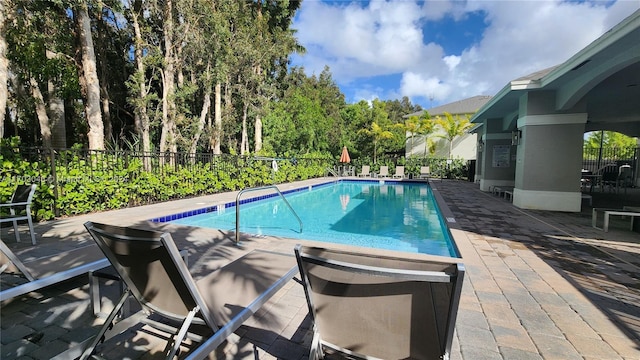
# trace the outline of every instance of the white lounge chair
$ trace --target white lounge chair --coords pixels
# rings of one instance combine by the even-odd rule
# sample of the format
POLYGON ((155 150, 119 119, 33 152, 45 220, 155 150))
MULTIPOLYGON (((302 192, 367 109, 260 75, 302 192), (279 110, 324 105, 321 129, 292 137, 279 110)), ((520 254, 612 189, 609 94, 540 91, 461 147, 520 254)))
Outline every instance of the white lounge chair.
POLYGON ((0 216, 0 223, 7 222, 12 222, 13 224, 14 231, 16 242, 20 242, 20 236, 17 224, 19 220, 27 220, 31 237, 31 243, 35 246, 36 242, 31 213, 31 204, 36 188, 36 184, 30 185, 18 185, 11 198, 10 202, 6 203, 0 204, 0 208, 8 206, 10 214, 0 216))
POLYGON ((358 175, 358 177, 370 177, 371 175, 370 170, 370 166, 368 165, 363 165, 362 168, 361 172, 358 175))
POLYGON ((429 179, 431 175, 430 168, 430 166, 422 166, 420 169, 419 179, 429 179))
POLYGON ((377 176, 381 178, 388 178, 389 176, 388 166, 381 166, 379 172, 377 176))
POLYGON ((453 258, 450 263, 430 260, 412 260, 403 258, 307 247, 297 245, 295 251, 313 325, 313 337, 309 359, 320 359, 330 353, 370 359, 449 359, 464 274, 464 266, 453 258))
POLYGON ((401 179, 405 177, 404 168, 404 166, 396 166, 395 172, 392 176, 392 178, 399 178, 401 179))

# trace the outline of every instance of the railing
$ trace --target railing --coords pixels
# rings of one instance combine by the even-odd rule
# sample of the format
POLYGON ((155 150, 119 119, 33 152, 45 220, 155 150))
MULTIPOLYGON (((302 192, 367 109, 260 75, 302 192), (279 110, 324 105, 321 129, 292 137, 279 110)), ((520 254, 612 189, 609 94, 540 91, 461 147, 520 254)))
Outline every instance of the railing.
POLYGON ((640 148, 591 148, 585 147, 583 151, 583 157, 582 168, 590 173, 602 176, 602 181, 609 182, 616 182, 619 174, 620 167, 624 165, 630 166, 632 170, 630 182, 637 185, 640 174, 638 170, 640 163, 640 148))
POLYGON ((287 206, 291 211, 298 221, 300 226, 300 232, 302 232, 303 228, 302 222, 300 218, 280 191, 277 186, 273 185, 269 185, 260 187, 253 188, 249 188, 241 190, 237 195, 236 200, 236 222, 235 241, 236 245, 240 244, 239 238, 240 230, 240 198, 243 193, 249 192, 270 189, 275 189, 276 191, 283 200, 287 206))
POLYGON ((332 176, 337 177, 339 176, 337 172, 333 169, 328 167, 325 170, 325 176, 327 176, 329 174, 334 175, 332 176))

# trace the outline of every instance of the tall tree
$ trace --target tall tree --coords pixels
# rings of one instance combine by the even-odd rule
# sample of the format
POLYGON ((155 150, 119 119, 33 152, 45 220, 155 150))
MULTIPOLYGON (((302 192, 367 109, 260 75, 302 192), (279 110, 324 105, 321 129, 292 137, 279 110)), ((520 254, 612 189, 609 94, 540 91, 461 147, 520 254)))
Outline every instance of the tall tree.
POLYGON ((366 129, 360 130, 369 135, 373 138, 374 150, 374 163, 378 162, 377 161, 377 152, 378 146, 380 142, 386 139, 392 139, 394 136, 393 132, 384 127, 380 126, 374 121, 371 125, 371 129, 366 129))
POLYGON ((588 133, 584 141, 584 150, 587 155, 593 157, 600 155, 601 148, 610 148, 617 149, 617 155, 621 158, 627 158, 632 157, 635 150, 638 146, 638 139, 630 137, 620 133, 612 131, 596 131, 588 133))
POLYGON ((451 113, 445 112, 444 117, 440 117, 436 119, 436 123, 444 130, 444 135, 441 136, 448 141, 449 145, 448 158, 451 159, 452 155, 453 144, 453 140, 457 137, 463 135, 465 131, 472 127, 472 125, 469 120, 468 117, 460 119, 456 114, 455 118, 451 113))
POLYGON ((420 124, 418 128, 418 134, 424 136, 424 156, 427 156, 427 153, 431 153, 434 151, 429 151, 430 148, 433 148, 434 143, 429 136, 436 131, 436 126, 437 124, 427 111, 424 111, 421 115, 419 119, 420 124))
MULTIPOLYGON (((150 122, 147 105, 149 101, 150 92, 147 83, 147 68, 145 63, 144 50, 153 49, 146 45, 143 34, 143 11, 142 0, 129 1, 127 8, 127 13, 129 21, 133 29, 133 52, 136 71, 132 74, 127 82, 133 103, 135 128, 141 139, 142 146, 142 150, 146 153, 151 151, 150 122)), ((145 169, 150 169, 150 163, 145 160, 145 169)))
POLYGON ((175 65, 174 30, 174 21, 173 0, 166 0, 163 9, 163 30, 164 52, 164 59, 162 75, 162 126, 160 142, 160 152, 164 153, 168 151, 173 152, 177 152, 176 135, 176 127, 175 118, 176 114, 175 99, 175 65))
POLYGON ((404 126, 404 130, 409 134, 410 140, 410 149, 413 150, 414 146, 414 137, 419 131, 420 125, 420 121, 418 117, 414 115, 410 117, 405 121, 404 126))
POLYGON ((5 24, 5 14, 8 9, 4 3, 10 0, 0 0, 0 139, 4 138, 4 124, 8 94, 8 60, 6 56, 7 44, 4 34, 5 24))
POLYGON ((96 60, 91 28, 91 21, 88 12, 88 8, 86 0, 79 0, 74 9, 74 15, 76 19, 79 43, 80 47, 82 72, 81 79, 85 97, 84 109, 89 128, 88 136, 89 148, 93 150, 104 150, 105 141, 104 126, 101 113, 100 100, 100 84, 98 78, 96 60))

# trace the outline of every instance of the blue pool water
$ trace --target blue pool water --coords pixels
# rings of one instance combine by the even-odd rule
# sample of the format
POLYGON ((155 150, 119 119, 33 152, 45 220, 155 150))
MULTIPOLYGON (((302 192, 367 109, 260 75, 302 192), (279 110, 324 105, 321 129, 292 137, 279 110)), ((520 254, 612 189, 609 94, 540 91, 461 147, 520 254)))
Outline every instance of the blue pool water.
MULTIPOLYGON (((277 236, 383 249, 454 257, 458 257, 443 218, 439 211, 429 185, 422 183, 413 183, 365 181, 341 181, 307 190, 290 193, 285 196, 302 221, 303 229, 301 233, 299 223, 282 199, 276 196, 263 200, 246 203, 240 206, 240 231, 252 234, 277 236)), ((235 231, 235 205, 225 209, 182 218, 171 222, 178 224, 235 231)), ((250 198, 250 192, 242 198, 250 198)))

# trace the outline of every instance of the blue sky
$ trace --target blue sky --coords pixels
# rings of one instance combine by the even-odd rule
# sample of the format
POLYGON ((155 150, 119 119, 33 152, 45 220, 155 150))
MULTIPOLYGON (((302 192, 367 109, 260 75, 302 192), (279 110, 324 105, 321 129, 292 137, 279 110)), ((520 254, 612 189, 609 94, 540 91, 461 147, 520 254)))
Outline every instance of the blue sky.
POLYGON ((297 31, 298 40, 308 50, 305 55, 293 57, 293 65, 304 67, 307 74, 319 74, 325 65, 329 66, 335 80, 350 103, 361 100, 410 98, 413 103, 428 108, 477 95, 494 95, 511 80, 563 62, 579 51, 640 7, 640 0, 601 1, 509 0, 440 0, 432 1, 398 0, 342 1, 303 0, 301 8, 296 15, 293 26, 297 31))

